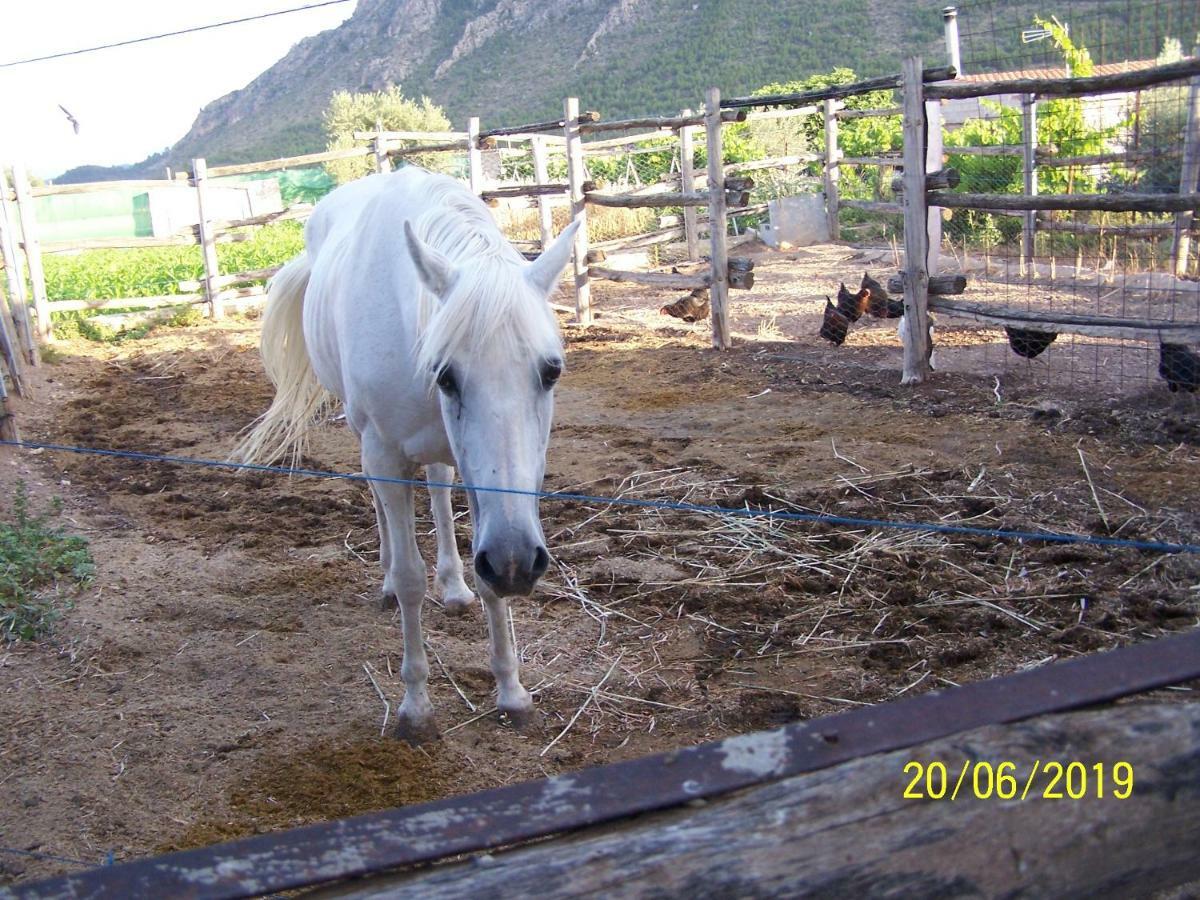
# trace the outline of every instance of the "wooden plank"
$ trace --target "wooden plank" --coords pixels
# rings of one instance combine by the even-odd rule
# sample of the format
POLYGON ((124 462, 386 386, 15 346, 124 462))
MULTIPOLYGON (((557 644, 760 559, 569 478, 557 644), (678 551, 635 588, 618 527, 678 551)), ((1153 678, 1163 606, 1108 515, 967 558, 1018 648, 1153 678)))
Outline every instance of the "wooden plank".
MULTIPOLYGON (((1189 79, 1187 122, 1179 185, 1179 190, 1182 195, 1200 190, 1200 122, 1200 73, 1189 79)), ((1190 210, 1182 210, 1176 215, 1172 253, 1173 271, 1178 278, 1187 275, 1190 241, 1190 233, 1194 212, 1190 210)), ((1193 48, 1193 58, 1200 58, 1200 42, 1193 48)))
MULTIPOLYGON (((790 93, 752 97, 730 98, 722 101, 722 109, 786 105, 795 106, 820 103, 827 99, 840 99, 880 90, 894 89, 901 86, 901 75, 886 75, 847 84, 794 93, 790 93)), ((956 73, 951 67, 944 66, 925 70, 921 75, 926 82, 941 81, 955 77, 956 73)))
POLYGON ((479 132, 478 137, 482 139, 498 136, 524 135, 543 132, 556 132, 560 130, 565 130, 571 124, 582 126, 599 121, 601 113, 594 111, 587 111, 571 119, 563 120, 557 120, 514 126, 496 128, 479 132))
MULTIPOLYGON (((929 276, 927 289, 929 295, 941 296, 946 295, 960 295, 966 291, 967 279, 964 274, 940 274, 929 276)), ((899 294, 903 292, 903 277, 899 275, 894 275, 888 278, 886 287, 890 293, 899 294)))
MULTIPOLYGON (((547 143, 543 135, 534 135, 530 141, 536 184, 541 186, 549 184, 547 143)), ((538 195, 539 224, 540 232, 540 248, 543 252, 549 246, 553 239, 552 209, 548 198, 544 195, 538 195)), ((569 195, 569 183, 567 189, 569 195)))
MULTIPOLYGON (((687 125, 679 129, 680 151, 680 181, 681 191, 685 194, 693 193, 697 190, 694 167, 694 136, 695 126, 687 125)), ((695 207, 685 206, 683 210, 684 231, 687 248, 688 259, 694 261, 699 259, 699 235, 697 227, 697 211, 695 207)), ((686 109, 681 112, 681 118, 690 118, 693 114, 692 110, 686 109)))
POLYGON ((313 204, 296 204, 285 209, 277 211, 235 220, 213 220, 212 225, 213 231, 218 233, 232 229, 268 224, 282 221, 306 219, 310 216, 314 208, 313 204))
POLYGON ((1076 97, 1132 91, 1189 78, 1200 73, 1200 58, 1189 58, 1178 62, 1136 71, 1107 75, 1070 78, 1036 79, 1016 79, 988 82, 955 83, 930 85, 926 95, 931 99, 958 99, 1007 94, 1034 94, 1040 97, 1076 97))
POLYGON ((978 897, 1147 895, 1192 881, 1196 875, 1195 849, 1200 843, 1200 812, 1194 774, 1200 764, 1200 703, 1159 703, 1044 717, 1009 726, 995 726, 764 785, 706 805, 671 811, 629 823, 494 854, 485 861, 468 860, 330 889, 325 897, 355 900, 449 897, 771 897, 974 896, 978 897), (1079 800, 1068 799, 1063 777, 1057 787, 1061 802, 1040 799, 1051 777, 1030 778, 1050 760, 1072 768, 1072 792, 1087 784, 1079 800), (945 767, 951 781, 941 796, 937 774, 929 775, 934 797, 921 776, 932 765, 945 767), (1114 796, 1113 771, 1133 790, 1114 796), (948 799, 961 770, 966 783, 953 801, 948 799), (914 780, 918 800, 903 798, 914 780), (1027 779, 1032 784, 1028 800, 1020 800, 1027 779))
MULTIPOLYGON (((1037 100, 1033 94, 1026 94, 1021 97, 1022 119, 1022 161, 1023 185, 1025 194, 1032 197, 1038 195, 1038 183, 1036 171, 1037 123, 1037 100)), ((1032 266, 1035 253, 1036 223, 1036 210, 1030 209, 1024 213, 1021 240, 1022 271, 1032 266)))
POLYGON ((707 272, 693 275, 670 273, 660 273, 618 270, 596 266, 589 266, 589 277, 620 282, 634 283, 653 287, 690 290, 709 287, 711 283, 711 274, 707 272))
POLYGON ((22 234, 22 246, 24 250, 36 317, 36 335, 45 343, 53 340, 53 328, 49 310, 42 257, 37 232, 36 213, 24 164, 14 163, 12 170, 18 211, 20 215, 22 234))
POLYGON ((134 180, 45 185, 32 187, 30 192, 33 197, 37 197, 91 193, 107 191, 137 192, 166 187, 170 187, 173 182, 163 179, 156 180, 134 180))
POLYGON ((205 159, 197 158, 192 161, 192 183, 195 189, 198 212, 198 231, 205 272, 204 292, 209 306, 209 316, 214 320, 222 319, 224 314, 222 309, 215 279, 220 275, 218 259, 215 251, 214 234, 208 214, 208 174, 205 159))
POLYGON ((906 267, 904 274, 904 297, 906 338, 904 342, 902 385, 923 383, 930 375, 930 344, 928 314, 928 261, 927 202, 925 162, 925 111, 921 59, 915 56, 904 59, 902 67, 903 87, 904 190, 903 196, 904 236, 906 267))
POLYGON ((1013 210, 1093 210, 1123 212, 1157 212, 1162 213, 1200 209, 1200 193, 1151 195, 1136 194, 1090 195, 1041 195, 1037 196, 1019 195, 955 193, 941 191, 929 194, 929 204, 953 208, 1013 210))
POLYGON ((943 151, 949 155, 984 156, 1021 156, 1024 152, 1024 145, 988 145, 984 146, 946 146, 943 151))
POLYGON ((868 109, 842 109, 837 112, 837 118, 845 120, 868 117, 893 117, 902 115, 904 107, 896 106, 895 107, 868 109))
POLYGON ((34 329, 29 310, 22 267, 18 258, 17 221, 17 212, 8 199, 9 188, 4 167, 0 164, 0 256, 4 263, 6 281, 8 288, 8 304, 13 318, 17 338, 28 364, 35 367, 40 364, 40 357, 34 334, 34 329))
POLYGON ((837 165, 861 165, 888 166, 902 168, 903 164, 903 159, 902 155, 890 156, 865 157, 841 157, 838 161, 837 165))
MULTIPOLYGON (((2 376, 0 379, 0 439, 15 442, 19 442, 21 438, 16 419, 10 400, 7 387, 2 376)), ((6 347, 5 352, 6 357, 12 348, 6 347)))
POLYGON ((772 168, 784 168, 824 160, 824 154, 808 153, 804 153, 787 156, 775 157, 745 162, 727 164, 724 168, 727 175, 730 175, 772 168))
POLYGON ((745 117, 746 122, 755 121, 774 120, 820 114, 821 108, 815 104, 810 106, 767 110, 752 110, 745 117))
POLYGON ((214 178, 232 175, 281 170, 312 165, 330 161, 368 156, 372 154, 371 147, 357 147, 346 149, 322 152, 249 163, 215 166, 207 169, 208 178, 214 178))
MULTIPOLYGON (((262 269, 224 275, 220 275, 213 279, 214 285, 220 289, 229 285, 257 281, 265 281, 274 276, 282 266, 279 265, 262 269)), ((178 286, 181 291, 187 292, 202 291, 204 281, 190 281, 178 281, 178 286)))
POLYGON ((723 154, 721 100, 719 88, 711 87, 706 91, 705 118, 709 200, 711 281, 710 288, 710 302, 713 347, 720 350, 729 349, 731 342, 728 309, 728 277, 727 210, 723 154))
POLYGON ((575 321, 584 326, 592 324, 589 277, 587 260, 588 250, 588 228, 584 186, 587 179, 580 129, 578 98, 570 97, 564 100, 564 128, 572 220, 580 223, 574 238, 572 259, 575 296, 575 321))
POLYGON ((1153 160, 1163 156, 1163 152, 1156 150, 1136 150, 1076 156, 1059 156, 1049 152, 1046 147, 1039 147, 1036 154, 1037 164, 1042 167, 1086 167, 1110 164, 1134 165, 1139 163, 1153 160))
MULTIPOLYGON (((572 831, 725 796, 734 791, 912 747, 985 726, 1016 722, 1035 716, 1088 707, 1200 677, 1200 630, 1159 638, 1108 652, 1095 653, 1005 676, 913 696, 761 732, 573 772, 558 777, 241 839, 233 842, 113 865, 19 886, 22 900, 75 897, 109 900, 132 897, 184 896, 199 900, 231 900, 351 878, 572 831)), ((1032 808, 1065 833, 1075 833, 1036 801, 1004 804, 1013 808, 1032 808)), ((1194 765, 1184 761, 1173 769, 1195 784, 1194 765)), ((892 788, 877 795, 894 798, 902 769, 892 768, 892 788)), ((908 815, 914 804, 901 799, 896 808, 908 815)), ((1141 742, 1163 729, 1139 729, 1141 742)), ((1179 842, 1194 863, 1193 842, 1179 842)), ((822 804, 812 803, 799 818, 816 813, 822 804)), ((851 809, 835 796, 827 807, 851 809)), ((927 806, 958 811, 945 800, 927 806)), ((1095 840, 1092 828, 1079 831, 1085 841, 1095 840)), ((1171 796, 1176 792, 1152 789, 1151 796, 1171 796)), ((1056 725, 1060 738, 1076 729, 1056 725)), ((926 849, 931 832, 913 845, 926 849)), ((1200 808, 1189 793, 1183 799, 1193 809, 1200 808)), ((973 758, 1000 761, 987 752, 973 758)), ((858 829, 841 829, 857 840, 858 829)), ((756 820, 773 824, 776 820, 758 815, 756 820)), ((960 760, 973 757, 959 750, 960 760)), ((1108 749, 1104 740, 1092 745, 1108 749)))
POLYGON ((1070 221, 1055 221, 1039 217, 1039 230, 1081 234, 1104 234, 1143 237, 1153 237, 1174 232, 1175 227, 1174 223, 1151 223, 1132 225, 1127 224, 1117 225, 1103 225, 1070 221))
POLYGON ((674 136, 675 132, 670 129, 657 129, 646 133, 596 141, 584 142, 583 147, 585 154, 590 154, 602 150, 610 150, 614 148, 633 147, 640 143, 674 136))
POLYGON ((547 184, 528 184, 504 186, 482 191, 480 195, 485 201, 490 200, 530 197, 546 197, 569 192, 569 184, 563 183, 551 183, 547 184))
POLYGON ((208 303, 208 298, 202 293, 187 293, 171 295, 161 295, 145 297, 113 298, 90 300, 61 300, 51 301, 50 305, 52 312, 109 310, 114 309, 154 309, 187 304, 208 303))
POLYGON ((613 195, 590 190, 586 195, 587 202, 600 206, 618 208, 659 208, 681 206, 708 206, 712 200, 709 193, 658 192, 652 193, 633 193, 618 195, 613 195))
POLYGON ((838 213, 839 185, 839 173, 838 162, 840 155, 838 144, 838 121, 835 115, 840 104, 832 99, 826 99, 823 104, 825 140, 823 178, 827 224, 830 241, 837 242, 840 238, 840 221, 838 213))
POLYGON ((381 125, 378 132, 372 136, 370 144, 374 157, 375 174, 383 174, 392 170, 392 163, 388 154, 389 140, 385 137, 381 125))
POLYGON ((1023 308, 1012 308, 986 303, 974 303, 935 297, 930 300, 930 308, 950 316, 996 325, 1009 325, 1024 328, 1095 337, 1124 339, 1152 342, 1200 343, 1200 323, 1184 323, 1097 316, 1072 315, 1059 312, 1040 313, 1023 308))
POLYGON ((407 131, 355 131, 352 138, 356 141, 370 141, 378 137, 382 137, 388 141, 420 141, 429 142, 460 141, 464 142, 468 136, 467 132, 451 131, 435 131, 429 132, 407 131))
MULTIPOLYGON (((649 117, 586 123, 580 126, 581 134, 592 134, 618 130, 655 129, 677 129, 686 125, 699 125, 704 123, 704 117, 698 114, 689 116, 649 117)), ((746 113, 731 111, 722 115, 722 121, 733 122, 745 121, 746 113)))
POLYGON ((469 148, 468 140, 462 140, 436 144, 415 145, 397 148, 389 148, 388 153, 389 158, 398 158, 426 153, 443 152, 462 152, 469 148))

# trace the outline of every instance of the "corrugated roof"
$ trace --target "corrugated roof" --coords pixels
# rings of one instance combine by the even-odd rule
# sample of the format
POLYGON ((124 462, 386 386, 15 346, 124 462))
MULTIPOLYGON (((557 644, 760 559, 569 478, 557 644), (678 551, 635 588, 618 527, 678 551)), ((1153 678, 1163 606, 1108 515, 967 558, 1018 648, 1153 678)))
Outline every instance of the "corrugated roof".
MULTIPOLYGON (((960 75, 956 80, 962 82, 989 83, 999 81, 1022 79, 1056 79, 1067 78, 1069 74, 1065 67, 1033 68, 1015 71, 960 75)), ((1097 76, 1104 75, 1120 74, 1152 68, 1157 65, 1157 61, 1152 59, 1100 64, 1095 65, 1093 74, 1097 76)))

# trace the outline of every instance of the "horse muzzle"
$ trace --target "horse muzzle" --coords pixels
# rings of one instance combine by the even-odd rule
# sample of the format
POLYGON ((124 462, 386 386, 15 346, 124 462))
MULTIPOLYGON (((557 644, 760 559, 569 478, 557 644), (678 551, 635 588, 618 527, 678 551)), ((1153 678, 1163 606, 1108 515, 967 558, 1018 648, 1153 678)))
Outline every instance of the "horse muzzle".
POLYGON ((475 574, 498 596, 530 595, 540 577, 548 570, 550 557, 545 547, 540 543, 532 544, 523 543, 518 545, 495 545, 481 548, 475 553, 474 562, 475 574))

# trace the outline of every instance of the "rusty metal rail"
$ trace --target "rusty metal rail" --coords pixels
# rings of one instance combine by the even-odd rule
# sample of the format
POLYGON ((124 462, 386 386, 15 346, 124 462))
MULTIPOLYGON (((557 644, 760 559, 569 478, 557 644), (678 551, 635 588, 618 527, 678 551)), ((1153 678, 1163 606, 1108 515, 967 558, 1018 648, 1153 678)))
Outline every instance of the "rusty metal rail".
POLYGON ((140 860, 40 882, 0 888, 0 898, 120 898, 161 897, 230 900, 315 885, 558 834, 719 795, 761 783, 821 769, 872 754, 901 749, 971 729, 1081 708, 1200 677, 1200 628, 1190 632, 990 680, 685 749, 466 796, 402 808, 140 860))

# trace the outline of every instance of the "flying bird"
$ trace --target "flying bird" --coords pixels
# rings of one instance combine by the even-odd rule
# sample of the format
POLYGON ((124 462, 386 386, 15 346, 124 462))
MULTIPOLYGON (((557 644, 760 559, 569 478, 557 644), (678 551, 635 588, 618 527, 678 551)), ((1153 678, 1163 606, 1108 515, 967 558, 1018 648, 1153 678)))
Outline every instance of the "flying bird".
POLYGON ((80 133, 80 125, 78 121, 63 105, 59 104, 59 109, 63 112, 67 119, 71 124, 76 135, 80 133))

